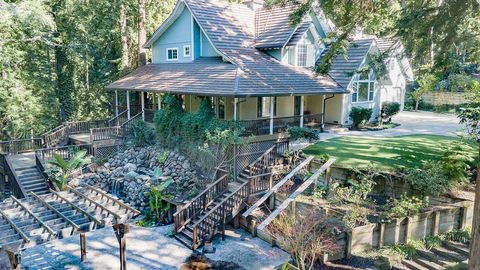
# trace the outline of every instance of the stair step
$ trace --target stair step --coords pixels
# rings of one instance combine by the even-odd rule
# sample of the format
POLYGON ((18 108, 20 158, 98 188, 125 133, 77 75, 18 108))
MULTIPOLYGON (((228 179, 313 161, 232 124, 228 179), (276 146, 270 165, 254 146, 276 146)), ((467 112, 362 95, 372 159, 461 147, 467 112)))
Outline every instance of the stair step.
POLYGON ((446 266, 452 262, 447 258, 440 256, 439 255, 432 252, 433 251, 425 250, 417 250, 417 254, 418 254, 422 257, 434 262, 442 266, 446 266))
POLYGON ((176 239, 185 246, 190 249, 192 248, 192 239, 187 236, 181 232, 174 235, 175 239, 176 239))
POLYGON ((406 266, 408 269, 417 270, 429 270, 429 269, 411 260, 402 260, 402 264, 406 266))
POLYGON ((468 246, 464 244, 455 242, 448 242, 446 241, 441 244, 446 248, 452 250, 466 257, 469 257, 469 251, 470 251, 468 246))
POLYGON ((443 247, 434 247, 436 248, 432 248, 431 251, 441 256, 450 259, 448 260, 452 260, 455 262, 462 262, 466 260, 468 258, 459 254, 452 250, 446 249, 443 247))
POLYGON ((446 269, 442 266, 432 261, 430 261, 427 259, 419 257, 417 257, 413 259, 413 261, 420 265, 421 265, 430 270, 443 270, 446 269))

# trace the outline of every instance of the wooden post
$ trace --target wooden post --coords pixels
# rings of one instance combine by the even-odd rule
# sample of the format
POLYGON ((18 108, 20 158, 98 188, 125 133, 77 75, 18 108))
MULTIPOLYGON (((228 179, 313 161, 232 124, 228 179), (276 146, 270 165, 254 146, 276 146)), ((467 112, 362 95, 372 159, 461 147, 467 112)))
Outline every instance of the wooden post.
POLYGON ((351 257, 352 245, 352 231, 350 230, 349 229, 346 233, 346 257, 347 259, 351 257))
POLYGON ((115 116, 118 116, 119 113, 118 108, 119 101, 118 100, 118 92, 119 91, 115 90, 115 116))
POLYGON ((127 107, 127 117, 129 121, 131 117, 130 102, 130 92, 128 91, 126 91, 126 95, 127 107))
POLYGON ((269 198, 269 206, 270 210, 273 210, 275 207, 275 194, 277 193, 273 193, 269 198))
POLYGON ((144 92, 140 92, 141 97, 141 101, 142 117, 143 121, 145 121, 145 99, 144 101, 145 97, 144 92))
MULTIPOLYGON (((223 204, 222 209, 223 207, 222 213, 223 211, 222 228, 222 239, 224 242, 225 238, 226 222, 226 212, 225 205, 227 204, 223 204)), ((238 218, 238 215, 237 216, 238 218)))
POLYGON ((80 233, 80 241, 81 257, 81 261, 83 262, 86 258, 86 253, 87 255, 86 248, 86 236, 84 232, 80 233))
POLYGON ((394 245, 399 244, 400 240, 400 228, 401 224, 400 219, 396 219, 395 221, 394 236, 394 245))
POLYGON ((19 270, 21 269, 20 265, 21 261, 21 255, 20 253, 16 253, 10 250, 6 250, 6 252, 10 262, 10 268, 13 270, 19 270))
POLYGON ((157 103, 158 107, 158 110, 161 110, 161 94, 157 94, 157 101, 158 105, 157 103))
POLYGON ((406 220, 407 220, 406 229, 405 243, 408 243, 410 241, 411 237, 412 224, 411 224, 412 222, 411 217, 407 217, 406 220))
POLYGON ((432 232, 432 235, 435 236, 439 234, 440 217, 440 213, 439 211, 435 211, 433 214, 432 232))
POLYGON ((304 96, 301 96, 300 109, 300 127, 304 128, 304 96))
POLYGON ((90 129, 90 144, 94 145, 93 144, 93 129, 90 129))
POLYGON ((295 216, 296 212, 296 201, 293 200, 290 205, 291 209, 293 215, 295 216))
POLYGON ((120 270, 125 270, 127 269, 126 250, 126 240, 125 235, 129 232, 130 228, 129 224, 114 224, 113 227, 116 237, 119 243, 120 263, 120 270))
POLYGON ((378 244, 378 248, 382 248, 384 246, 385 230, 385 223, 381 223, 380 226, 379 237, 378 244))
POLYGON ((273 135, 274 129, 274 97, 270 97, 270 135, 273 135))

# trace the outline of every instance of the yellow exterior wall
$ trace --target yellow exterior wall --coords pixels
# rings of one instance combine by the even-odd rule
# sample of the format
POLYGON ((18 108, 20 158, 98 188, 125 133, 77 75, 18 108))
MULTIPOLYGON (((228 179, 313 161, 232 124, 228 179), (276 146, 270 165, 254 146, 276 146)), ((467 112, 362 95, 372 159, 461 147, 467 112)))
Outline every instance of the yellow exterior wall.
POLYGON ((294 114, 294 97, 292 96, 285 96, 283 97, 277 97, 277 113, 276 117, 280 117, 293 116, 294 114))
POLYGON ((245 120, 256 119, 257 117, 257 99, 256 97, 254 98, 245 98, 239 99, 240 120, 245 120))
POLYGON ((343 124, 342 121, 342 114, 344 103, 344 95, 342 94, 338 94, 333 97, 333 98, 326 100, 325 121, 327 123, 343 124))
POLYGON ((305 100, 304 111, 307 111, 311 113, 309 114, 320 114, 322 113, 323 101, 322 96, 307 96, 303 99, 305 100))
POLYGON ((190 112, 195 112, 198 110, 200 103, 200 97, 196 96, 189 95, 185 95, 184 97, 185 111, 190 112))
POLYGON ((232 98, 227 97, 226 99, 225 97, 225 114, 226 120, 233 120, 234 116, 234 103, 233 105, 234 99, 232 98))

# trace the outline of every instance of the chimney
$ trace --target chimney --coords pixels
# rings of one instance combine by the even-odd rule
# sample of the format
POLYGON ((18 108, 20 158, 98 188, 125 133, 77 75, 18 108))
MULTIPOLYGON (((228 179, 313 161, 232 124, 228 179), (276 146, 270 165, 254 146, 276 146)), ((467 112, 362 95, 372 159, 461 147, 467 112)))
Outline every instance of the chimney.
POLYGON ((247 5, 247 6, 253 10, 256 10, 262 8, 264 4, 264 0, 244 0, 243 3, 247 5))

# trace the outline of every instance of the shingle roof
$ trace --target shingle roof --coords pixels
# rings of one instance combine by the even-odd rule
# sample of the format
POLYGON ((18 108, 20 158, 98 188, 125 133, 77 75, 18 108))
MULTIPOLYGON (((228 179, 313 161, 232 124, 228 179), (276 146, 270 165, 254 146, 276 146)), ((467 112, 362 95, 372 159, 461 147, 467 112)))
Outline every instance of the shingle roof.
POLYGON ((380 52, 383 53, 391 49, 398 41, 398 40, 389 39, 381 38, 377 38, 376 40, 377 46, 380 52))
POLYGON ((310 21, 303 21, 298 27, 295 32, 292 36, 288 43, 288 46, 293 46, 297 44, 308 30, 312 24, 312 22, 310 21))
POLYGON ((231 63, 201 59, 188 63, 148 65, 112 84, 106 88, 111 89, 131 89, 147 91, 169 91, 183 93, 236 96, 283 95, 299 95, 341 93, 347 92, 328 76, 320 76, 315 74, 310 70, 281 63, 270 56, 254 47, 254 12, 250 9, 243 5, 231 4, 214 0, 185 0, 195 19, 218 51, 228 59, 231 63))
POLYGON ((366 39, 362 40, 357 40, 350 42, 350 46, 346 55, 338 55, 333 59, 332 64, 330 68, 329 75, 344 88, 347 88, 351 80, 353 75, 360 67, 362 63, 367 56, 371 46, 374 41, 373 39, 366 39))
POLYGON ((285 7, 279 7, 268 9, 260 9, 256 11, 256 22, 255 26, 256 48, 261 49, 282 48, 289 40, 297 27, 291 25, 289 17, 293 8, 288 6, 285 7))

